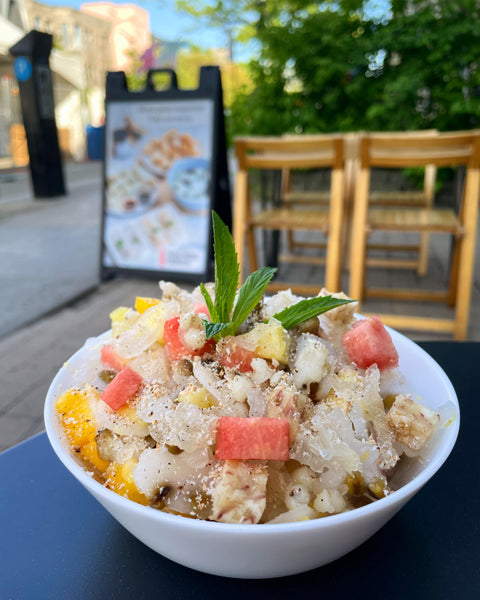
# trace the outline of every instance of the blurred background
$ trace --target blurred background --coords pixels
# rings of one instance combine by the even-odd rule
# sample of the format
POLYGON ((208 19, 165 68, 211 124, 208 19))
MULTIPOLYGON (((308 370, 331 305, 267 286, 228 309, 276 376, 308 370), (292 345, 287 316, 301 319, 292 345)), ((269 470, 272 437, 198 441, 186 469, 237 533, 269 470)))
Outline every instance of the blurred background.
POLYGON ((371 130, 403 130, 433 128, 443 131, 478 127, 480 95, 480 7, 475 0, 350 0, 311 2, 304 0, 254 0, 220 1, 147 0, 138 3, 82 2, 78 0, 0 0, 0 159, 4 165, 23 166, 29 162, 22 122, 18 90, 9 48, 32 29, 53 34, 54 46, 50 61, 53 74, 56 119, 62 153, 69 160, 99 159, 100 145, 95 143, 95 130, 104 123, 105 72, 125 70, 132 88, 141 89, 148 68, 175 68, 180 88, 197 87, 199 66, 213 64, 221 67, 229 140, 240 134, 271 134, 371 130))

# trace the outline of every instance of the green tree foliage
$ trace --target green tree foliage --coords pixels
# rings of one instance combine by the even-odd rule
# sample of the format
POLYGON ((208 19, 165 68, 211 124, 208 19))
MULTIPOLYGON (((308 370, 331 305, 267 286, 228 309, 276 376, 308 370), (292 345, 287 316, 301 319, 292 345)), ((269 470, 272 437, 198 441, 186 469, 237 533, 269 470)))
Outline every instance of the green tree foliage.
POLYGON ((250 3, 250 10, 257 16, 249 22, 249 30, 261 45, 260 57, 249 64, 254 89, 239 93, 231 106, 230 125, 232 135, 249 133, 266 134, 368 130, 401 130, 431 128, 450 130, 478 127, 480 116, 480 4, 473 0, 396 0, 379 4, 384 11, 372 10, 372 2, 347 1, 316 3, 299 0, 272 2, 258 0, 250 3))

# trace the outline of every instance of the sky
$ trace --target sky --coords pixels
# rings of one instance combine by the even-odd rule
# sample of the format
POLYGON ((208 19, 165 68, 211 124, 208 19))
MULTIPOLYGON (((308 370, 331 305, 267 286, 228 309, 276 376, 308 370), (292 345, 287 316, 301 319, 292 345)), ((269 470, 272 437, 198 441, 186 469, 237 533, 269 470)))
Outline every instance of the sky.
MULTIPOLYGON (((150 26, 153 34, 163 40, 170 41, 186 41, 200 46, 204 48, 213 48, 226 47, 226 38, 219 30, 209 30, 203 26, 199 27, 194 18, 184 13, 175 11, 175 0, 154 0, 130 1, 121 2, 113 2, 117 4, 136 4, 150 12, 150 26)), ((68 6, 77 9, 89 0, 39 0, 44 4, 55 6, 68 6)))

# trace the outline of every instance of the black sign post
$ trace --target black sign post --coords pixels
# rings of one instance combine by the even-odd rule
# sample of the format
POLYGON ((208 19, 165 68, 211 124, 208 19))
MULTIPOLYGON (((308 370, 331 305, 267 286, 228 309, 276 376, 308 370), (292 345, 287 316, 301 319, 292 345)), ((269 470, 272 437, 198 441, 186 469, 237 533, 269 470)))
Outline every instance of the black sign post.
POLYGON ((201 68, 199 88, 190 90, 178 89, 175 71, 167 69, 149 71, 144 91, 129 91, 124 72, 113 72, 107 74, 106 97, 105 151, 101 271, 104 277, 118 272, 193 283, 210 279, 213 258, 211 232, 211 209, 215 210, 227 225, 231 226, 231 204, 220 71, 213 66, 201 68), (154 81, 157 72, 169 76, 170 84, 167 89, 155 90, 154 81))
POLYGON ((15 57, 14 64, 14 71, 18 81, 23 118, 30 160, 30 167, 34 196, 40 198, 59 196, 66 193, 64 181, 62 161, 59 145, 56 123, 51 70, 49 64, 49 57, 52 47, 52 35, 33 30, 8 50, 15 57))

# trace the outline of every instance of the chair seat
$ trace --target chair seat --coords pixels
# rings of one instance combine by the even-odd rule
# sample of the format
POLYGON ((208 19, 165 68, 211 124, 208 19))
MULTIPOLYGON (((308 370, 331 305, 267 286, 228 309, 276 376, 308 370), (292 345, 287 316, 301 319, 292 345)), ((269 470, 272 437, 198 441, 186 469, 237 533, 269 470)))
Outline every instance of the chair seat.
POLYGON ((267 229, 284 230, 320 230, 327 233, 329 221, 329 212, 326 210, 293 210, 286 208, 280 208, 263 211, 253 217, 251 221, 252 225, 267 229))
POLYGON ((405 209, 401 210, 387 209, 371 209, 368 214, 368 226, 371 230, 376 229, 396 231, 415 232, 421 231, 453 233, 459 235, 464 231, 455 213, 450 209, 405 209))

